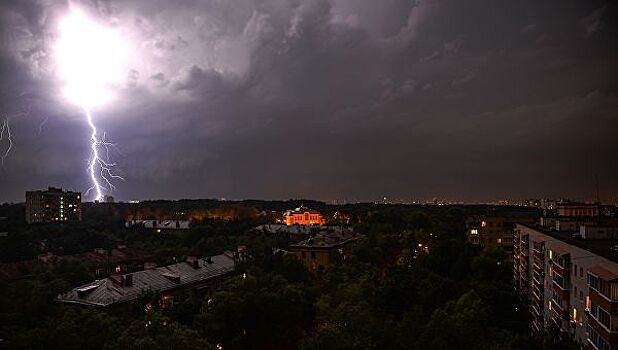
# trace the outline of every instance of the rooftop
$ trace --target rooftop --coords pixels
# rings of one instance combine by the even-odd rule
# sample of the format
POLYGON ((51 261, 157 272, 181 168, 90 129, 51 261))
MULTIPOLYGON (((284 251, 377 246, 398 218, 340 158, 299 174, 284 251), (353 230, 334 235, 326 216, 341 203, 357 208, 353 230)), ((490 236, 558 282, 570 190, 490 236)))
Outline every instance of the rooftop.
POLYGON ((365 236, 354 232, 350 230, 344 231, 326 231, 318 233, 315 236, 302 241, 295 244, 290 244, 290 249, 299 248, 334 248, 357 240, 365 236))
POLYGON ((274 224, 265 224, 256 227, 253 229, 258 231, 272 233, 287 233, 307 235, 311 234, 313 232, 320 232, 331 231, 335 232, 350 231, 353 229, 347 227, 341 226, 316 225, 312 226, 301 225, 295 224, 296 225, 274 224))
POLYGON ((150 259, 150 256, 133 250, 129 250, 122 248, 115 248, 108 250, 98 248, 88 252, 70 255, 55 255, 51 253, 42 254, 36 259, 4 263, 0 264, 0 279, 16 279, 32 273, 38 268, 43 269, 47 269, 51 268, 57 263, 63 261, 70 261, 83 263, 86 267, 91 268, 100 267, 109 264, 127 263, 134 261, 140 261, 146 259, 150 259))
POLYGON ((110 250, 100 249, 96 249, 93 251, 77 254, 61 256, 58 257, 59 260, 71 261, 75 261, 83 263, 88 267, 100 266, 109 263, 115 264, 113 263, 127 262, 133 260, 138 260, 144 256, 136 255, 125 249, 120 249, 114 248, 110 250))
POLYGON ((49 186, 47 190, 38 190, 26 191, 26 193, 46 193, 48 194, 52 193, 65 194, 82 194, 79 192, 77 192, 69 190, 63 190, 63 188, 50 187, 49 186))
POLYGON ((145 292, 149 291, 156 292, 164 292, 195 285, 231 273, 234 269, 234 259, 225 254, 210 257, 210 262, 205 259, 196 259, 196 267, 189 263, 184 262, 148 270, 141 271, 130 274, 111 277, 80 286, 58 296, 58 300, 62 302, 95 306, 107 306, 137 299, 145 292), (129 279, 132 283, 121 283, 129 279))
POLYGON ((590 252, 605 258, 613 262, 618 263, 618 252, 614 252, 611 248, 618 243, 618 240, 604 239, 590 239, 572 238, 572 232, 567 232, 551 231, 537 225, 523 224, 519 225, 527 227, 536 231, 552 237, 570 245, 572 245, 590 252))
POLYGON ((296 208, 292 210, 289 210, 284 213, 284 216, 292 215, 297 214, 303 214, 307 212, 313 214, 319 214, 321 213, 317 211, 303 206, 301 204, 301 206, 296 208))

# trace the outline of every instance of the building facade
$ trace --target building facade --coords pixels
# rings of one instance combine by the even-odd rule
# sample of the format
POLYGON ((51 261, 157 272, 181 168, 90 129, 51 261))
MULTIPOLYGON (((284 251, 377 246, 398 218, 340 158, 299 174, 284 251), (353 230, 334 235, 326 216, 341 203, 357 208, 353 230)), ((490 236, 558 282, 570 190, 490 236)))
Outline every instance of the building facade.
POLYGON ((556 205, 557 215, 561 217, 579 217, 577 218, 586 217, 598 217, 600 214, 601 206, 597 204, 567 202, 556 205))
POLYGON ((125 222, 125 227, 129 228, 134 227, 141 227, 149 229, 154 229, 159 231, 164 230, 186 230, 190 228, 190 220, 130 220, 125 222))
POLYGON ((318 233, 312 237, 297 243, 289 245, 289 250, 293 253, 304 263, 306 267, 313 271, 317 270, 318 268, 328 266, 335 259, 345 260, 348 250, 352 244, 363 236, 352 231, 338 231, 322 232, 318 233))
POLYGON ((81 221, 81 192, 64 191, 60 188, 49 187, 48 190, 40 191, 30 191, 26 192, 26 220, 28 224, 37 223, 64 222, 81 221))
POLYGON ((509 216, 487 215, 479 215, 466 218, 466 227, 468 239, 472 243, 477 244, 487 250, 499 248, 503 249, 506 254, 508 259, 512 258, 513 242, 513 233, 516 223, 535 223, 538 219, 534 216, 509 216))
POLYGON ((109 307, 123 304, 137 300, 147 291, 161 295, 161 302, 168 304, 173 303, 175 293, 186 289, 201 290, 221 281, 234 273, 236 264, 236 257, 232 252, 204 258, 188 257, 186 262, 160 267, 155 267, 132 273, 117 274, 77 287, 58 296, 57 300, 65 303, 104 307, 109 307))
POLYGON ((317 211, 309 209, 302 206, 293 210, 289 210, 284 213, 284 223, 287 225, 325 225, 326 221, 321 214, 317 211))
POLYGON ((576 239, 569 233, 551 231, 538 226, 517 224, 514 237, 513 276, 515 287, 521 296, 530 306, 532 317, 532 329, 540 332, 553 324, 559 327, 563 332, 572 336, 587 349, 607 350, 618 348, 618 256, 611 241, 576 239))

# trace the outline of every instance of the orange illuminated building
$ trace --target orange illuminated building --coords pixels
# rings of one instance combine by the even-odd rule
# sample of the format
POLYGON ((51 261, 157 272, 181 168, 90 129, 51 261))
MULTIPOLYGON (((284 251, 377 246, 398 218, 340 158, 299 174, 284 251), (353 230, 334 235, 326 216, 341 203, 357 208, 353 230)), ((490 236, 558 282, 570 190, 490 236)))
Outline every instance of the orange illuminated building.
POLYGON ((327 222, 320 213, 314 210, 306 208, 302 206, 293 210, 289 210, 284 213, 284 221, 286 225, 323 225, 327 222))

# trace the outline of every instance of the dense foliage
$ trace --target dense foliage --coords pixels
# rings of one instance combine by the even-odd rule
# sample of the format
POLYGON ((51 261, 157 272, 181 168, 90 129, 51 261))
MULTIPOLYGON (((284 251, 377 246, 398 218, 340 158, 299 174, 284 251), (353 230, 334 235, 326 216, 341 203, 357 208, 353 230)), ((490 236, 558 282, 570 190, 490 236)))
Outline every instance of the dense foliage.
MULTIPOLYGON (((121 242, 158 252, 164 256, 191 254, 210 255, 242 244, 247 246, 252 258, 230 279, 211 295, 202 296, 188 291, 176 299, 174 308, 144 313, 143 300, 121 310, 105 310, 64 305, 54 301, 58 293, 91 279, 86 268, 78 264, 66 263, 17 281, 0 282, 0 347, 22 349, 193 349, 217 348, 232 349, 445 349, 449 348, 478 349, 563 348, 574 345, 566 338, 554 333, 532 338, 528 328, 527 309, 513 291, 510 267, 501 251, 484 252, 464 241, 464 217, 479 208, 382 206, 338 207, 354 223, 356 231, 366 234, 346 258, 312 274, 292 255, 273 248, 285 249, 290 238, 251 231, 251 227, 262 222, 260 218, 240 218, 232 220, 204 219, 182 234, 159 236, 146 232, 119 229, 114 232, 96 228, 98 224, 82 223, 101 240, 98 244, 121 242)), ((61 237, 73 235, 58 229, 61 237)), ((48 237, 52 244, 60 244, 48 237)))

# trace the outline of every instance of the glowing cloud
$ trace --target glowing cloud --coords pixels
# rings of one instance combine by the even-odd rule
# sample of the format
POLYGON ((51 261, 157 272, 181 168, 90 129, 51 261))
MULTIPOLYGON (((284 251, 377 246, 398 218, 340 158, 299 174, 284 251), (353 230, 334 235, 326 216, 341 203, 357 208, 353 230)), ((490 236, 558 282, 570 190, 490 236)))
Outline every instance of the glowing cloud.
POLYGON ((127 71, 126 64, 128 57, 128 48, 117 31, 103 26, 85 17, 80 11, 72 10, 70 14, 59 23, 60 35, 55 47, 56 55, 57 73, 65 84, 64 94, 71 102, 84 108, 90 108, 108 101, 112 95, 112 87, 124 79, 127 71))

